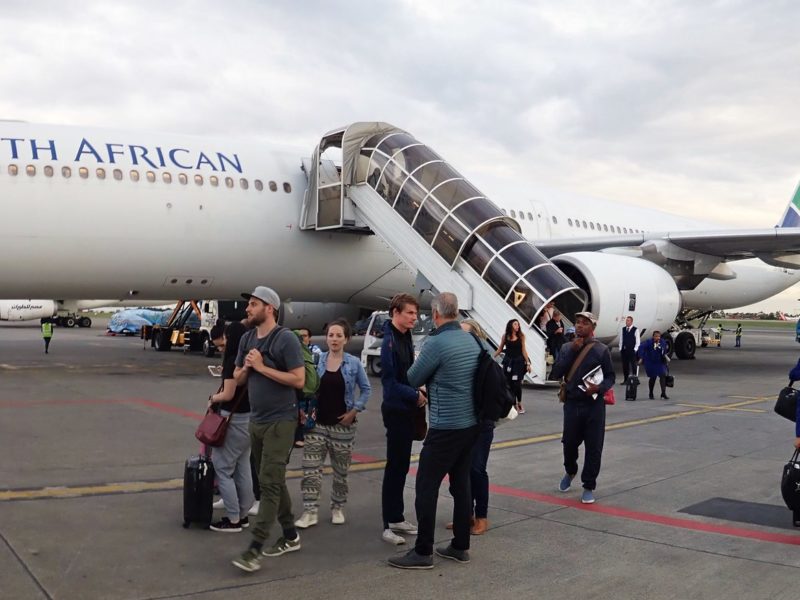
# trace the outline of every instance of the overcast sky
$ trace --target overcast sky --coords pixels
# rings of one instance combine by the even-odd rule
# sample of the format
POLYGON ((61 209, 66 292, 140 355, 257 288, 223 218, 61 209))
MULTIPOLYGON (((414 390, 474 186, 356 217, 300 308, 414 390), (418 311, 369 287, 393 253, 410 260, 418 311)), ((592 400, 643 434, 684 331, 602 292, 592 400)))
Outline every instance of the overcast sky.
MULTIPOLYGON (((0 78, 0 117, 39 122, 92 125, 264 139, 312 150, 323 132, 356 120, 383 120, 407 130, 443 155, 490 197, 501 200, 542 185, 700 217, 734 227, 770 227, 776 224, 800 179, 800 35, 800 3, 793 0, 709 1, 516 1, 469 2, 410 0, 394 2, 262 1, 87 2, 4 2, 0 14, 0 50, 4 58, 0 78)), ((764 308, 800 311, 800 290, 793 288, 764 308)))

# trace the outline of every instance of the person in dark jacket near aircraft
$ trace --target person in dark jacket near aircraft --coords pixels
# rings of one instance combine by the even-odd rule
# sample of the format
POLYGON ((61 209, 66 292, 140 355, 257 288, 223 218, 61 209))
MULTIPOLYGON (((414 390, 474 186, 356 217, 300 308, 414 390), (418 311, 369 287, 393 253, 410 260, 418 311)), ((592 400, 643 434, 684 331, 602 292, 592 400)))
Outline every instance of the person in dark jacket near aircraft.
POLYGON ((656 378, 658 378, 660 383, 662 399, 669 399, 666 393, 666 376, 668 372, 667 366, 668 358, 667 345, 661 338, 660 331, 654 331, 650 340, 647 340, 641 344, 638 352, 639 360, 639 364, 643 364, 646 372, 649 378, 649 399, 654 399, 653 392, 656 378))
POLYGON ((417 407, 425 406, 427 400, 426 395, 409 384, 407 373, 414 361, 414 350, 411 332, 417 319, 419 308, 417 300, 409 294, 398 294, 392 299, 389 312, 390 318, 384 323, 381 353, 381 378, 383 390, 382 416, 386 432, 387 447, 382 489, 383 540, 394 545, 405 544, 405 538, 398 534, 417 535, 417 527, 405 519, 403 497, 406 479, 409 469, 414 430, 414 414, 417 407))
POLYGON ((581 502, 586 504, 595 503, 596 481, 600 470, 604 440, 606 411, 603 395, 614 386, 615 376, 608 347, 593 338, 597 320, 591 312, 576 313, 575 325, 577 340, 563 347, 560 360, 553 365, 549 378, 557 380, 568 375, 574 363, 580 358, 584 348, 589 347, 575 371, 566 384, 566 396, 563 408, 564 415, 562 440, 565 474, 557 486, 560 492, 570 491, 572 481, 578 472, 578 451, 580 444, 584 443, 585 453, 584 465, 581 475, 583 490, 581 502), (587 383, 582 380, 596 369, 602 370, 602 379, 599 384, 587 383))

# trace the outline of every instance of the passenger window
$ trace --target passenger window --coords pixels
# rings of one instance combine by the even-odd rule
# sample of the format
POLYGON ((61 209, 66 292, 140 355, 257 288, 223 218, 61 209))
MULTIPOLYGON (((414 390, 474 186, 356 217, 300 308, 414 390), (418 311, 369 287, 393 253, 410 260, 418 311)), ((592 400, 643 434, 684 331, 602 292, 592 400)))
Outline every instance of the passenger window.
POLYGON ((290 183, 286 182, 284 182, 283 187, 285 193, 291 193, 291 187, 290 183))
POLYGON ((165 183, 170 184, 172 181, 172 176, 170 172, 163 172, 162 175, 162 181, 165 183))
POLYGON ((603 224, 603 229, 606 233, 608 230, 608 226, 605 224, 603 224))
POLYGON ((185 185, 186 185, 188 181, 188 176, 184 173, 179 173, 178 176, 178 180, 180 184, 185 185))
POLYGON ((558 221, 556 216, 552 216, 552 220, 554 224, 558 224, 558 221))
POLYGON ((146 178, 148 182, 155 182, 156 178, 155 173, 152 171, 147 171, 146 174, 146 178))
POLYGON ((582 227, 586 229, 588 229, 588 225, 587 225, 586 221, 582 221, 582 227))
POLYGON ((230 177, 226 177, 225 179, 225 183, 226 187, 231 188, 233 188, 234 184, 233 179, 230 177))
POLYGON ((254 186, 257 191, 263 191, 263 183, 261 180, 257 179, 254 182, 254 186))
POLYGON ((275 181, 270 181, 269 183, 269 187, 270 191, 275 192, 277 191, 277 185, 275 181))
POLYGON ((516 213, 514 209, 511 209, 510 212, 510 214, 512 218, 516 218, 516 213))
POLYGON ((244 178, 240 178, 239 182, 242 189, 246 190, 249 188, 249 184, 248 180, 244 178))
POLYGON ((209 177, 209 181, 212 187, 217 187, 219 182, 218 177, 213 175, 209 177))
POLYGON ((595 228, 595 224, 592 222, 589 223, 591 230, 594 230, 595 228))
POLYGON ((62 177, 66 178, 70 178, 71 176, 71 168, 67 166, 63 166, 61 170, 62 176, 62 177))
POLYGON ((203 176, 199 174, 195 174, 194 177, 194 181, 196 185, 201 186, 203 185, 203 176))
POLYGON ((525 220, 525 217, 524 212, 520 211, 519 216, 520 220, 525 220))
POLYGON ((96 170, 96 174, 97 178, 102 180, 105 179, 105 170, 102 168, 97 168, 96 170))
POLYGON ((534 220, 533 216, 531 212, 528 212, 527 215, 529 220, 534 220))
POLYGON ((79 174, 80 178, 87 179, 89 173, 88 168, 84 167, 80 167, 79 170, 79 174))
POLYGON ((139 181, 140 177, 139 172, 136 170, 131 170, 130 173, 130 179, 133 181, 139 181))
POLYGON ((122 180, 123 176, 121 169, 114 169, 113 172, 113 178, 118 181, 122 180))
POLYGON ((627 228, 623 227, 623 233, 627 234, 628 232, 627 228))
POLYGON ((571 228, 573 226, 573 222, 571 218, 568 218, 568 224, 571 228))
POLYGON ((45 176, 50 177, 52 177, 54 173, 53 167, 49 165, 48 165, 44 167, 44 172, 45 176))
POLYGON ((36 167, 33 165, 27 165, 26 168, 26 172, 28 176, 35 176, 36 172, 36 167))
POLYGON ((505 216, 507 213, 506 209, 504 208, 502 208, 501 211, 505 216))

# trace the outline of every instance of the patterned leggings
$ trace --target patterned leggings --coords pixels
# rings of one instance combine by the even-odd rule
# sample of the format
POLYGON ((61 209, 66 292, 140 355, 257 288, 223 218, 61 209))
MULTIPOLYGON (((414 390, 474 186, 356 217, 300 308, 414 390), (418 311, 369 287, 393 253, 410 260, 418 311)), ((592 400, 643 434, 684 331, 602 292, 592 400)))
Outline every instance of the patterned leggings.
POLYGON ((330 453, 333 472, 333 482, 331 496, 331 507, 339 507, 346 503, 348 492, 347 475, 351 460, 356 430, 356 423, 350 426, 336 425, 329 426, 318 423, 315 428, 305 433, 305 441, 302 464, 304 473, 301 484, 303 499, 304 511, 315 510, 319 507, 319 497, 321 492, 323 464, 325 460, 326 454, 330 453))

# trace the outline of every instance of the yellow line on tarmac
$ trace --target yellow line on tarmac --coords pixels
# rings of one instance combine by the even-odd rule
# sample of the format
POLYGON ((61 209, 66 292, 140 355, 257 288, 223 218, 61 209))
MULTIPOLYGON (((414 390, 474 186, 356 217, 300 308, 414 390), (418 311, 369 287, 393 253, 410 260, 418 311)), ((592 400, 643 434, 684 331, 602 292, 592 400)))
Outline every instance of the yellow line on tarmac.
POLYGON ((710 405, 693 404, 683 403, 677 403, 677 406, 706 408, 714 410, 727 411, 736 411, 754 413, 763 413, 768 412, 764 409, 740 408, 717 407, 710 405))
MULTIPOLYGON (((0 491, 0 502, 11 501, 79 497, 182 489, 183 479, 170 479, 156 482, 129 482, 67 487, 49 487, 27 490, 0 491)), ((605 427, 608 431, 655 423, 691 416, 706 414, 722 410, 748 410, 741 407, 775 399, 770 397, 748 397, 743 401, 716 406, 699 405, 697 409, 610 424, 605 427)), ((561 439, 561 432, 494 443, 491 449, 499 449, 517 447, 561 439)), ((349 471, 358 472, 377 470, 385 467, 385 459, 370 462, 352 464, 349 471)), ((302 471, 296 469, 285 472, 288 479, 295 479, 302 477, 302 471)), ((419 454, 411 455, 411 462, 419 461, 419 454)), ((329 475, 332 471, 331 467, 326 467, 323 472, 329 475)))

